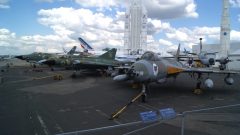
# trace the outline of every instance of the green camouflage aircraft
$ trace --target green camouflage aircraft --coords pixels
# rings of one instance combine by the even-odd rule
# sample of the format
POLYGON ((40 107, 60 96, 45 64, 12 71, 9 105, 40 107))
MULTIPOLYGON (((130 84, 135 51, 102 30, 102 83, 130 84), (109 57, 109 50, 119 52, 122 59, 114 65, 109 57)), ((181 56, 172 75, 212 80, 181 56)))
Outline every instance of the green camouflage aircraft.
MULTIPOLYGON (((47 53, 36 52, 26 55, 21 55, 14 57, 22 60, 26 60, 27 62, 34 63, 39 63, 37 62, 41 63, 41 61, 43 61, 47 59, 54 58, 56 58, 63 57, 56 53, 47 53)), ((68 53, 67 51, 67 55, 73 55, 75 53, 76 47, 75 45, 68 53)))
POLYGON ((117 66, 119 66, 119 63, 116 59, 115 61, 116 51, 118 51, 114 48, 99 56, 66 56, 55 58, 57 57, 50 58, 46 60, 41 61, 41 63, 45 64, 51 67, 71 67, 76 70, 86 69, 91 70, 106 70, 111 69, 117 66))

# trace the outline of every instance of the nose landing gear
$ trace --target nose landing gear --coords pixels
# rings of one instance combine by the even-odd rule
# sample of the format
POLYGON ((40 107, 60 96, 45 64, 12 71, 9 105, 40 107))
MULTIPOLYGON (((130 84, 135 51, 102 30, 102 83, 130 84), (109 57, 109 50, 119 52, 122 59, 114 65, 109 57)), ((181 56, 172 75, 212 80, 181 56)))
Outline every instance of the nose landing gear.
POLYGON ((146 97, 147 97, 146 91, 148 90, 147 86, 149 85, 146 84, 142 84, 142 89, 141 93, 140 93, 136 96, 129 102, 124 106, 117 111, 112 114, 109 119, 110 120, 112 120, 119 117, 127 108, 128 107, 138 99, 141 97, 143 103, 147 102, 146 101, 146 97))

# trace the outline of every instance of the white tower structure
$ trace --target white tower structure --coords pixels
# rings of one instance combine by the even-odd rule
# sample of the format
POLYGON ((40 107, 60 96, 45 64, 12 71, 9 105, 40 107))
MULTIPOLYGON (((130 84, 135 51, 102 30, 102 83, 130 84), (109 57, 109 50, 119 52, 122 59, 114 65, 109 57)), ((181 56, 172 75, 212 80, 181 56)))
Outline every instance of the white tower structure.
POLYGON ((130 5, 127 9, 125 16, 125 24, 124 43, 124 48, 128 54, 131 52, 139 53, 144 49, 141 47, 146 47, 147 37, 147 14, 145 9, 142 4, 142 0, 131 0, 130 5))
POLYGON ((222 13, 221 24, 220 41, 221 48, 220 57, 227 57, 229 52, 230 46, 230 27, 229 10, 229 0, 223 0, 223 6, 222 13))

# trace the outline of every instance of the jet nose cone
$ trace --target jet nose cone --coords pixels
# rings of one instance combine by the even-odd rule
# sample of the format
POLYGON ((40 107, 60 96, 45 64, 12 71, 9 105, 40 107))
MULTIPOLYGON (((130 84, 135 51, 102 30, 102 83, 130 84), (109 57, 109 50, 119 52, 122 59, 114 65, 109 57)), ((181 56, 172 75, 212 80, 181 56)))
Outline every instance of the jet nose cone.
POLYGON ((23 56, 21 55, 17 56, 14 57, 22 60, 25 60, 23 56))
POLYGON ((139 81, 146 81, 150 79, 151 79, 151 72, 153 72, 149 69, 151 69, 151 64, 144 60, 141 60, 136 62, 132 65, 131 70, 132 70, 131 72, 131 76, 132 76, 134 80, 139 81))

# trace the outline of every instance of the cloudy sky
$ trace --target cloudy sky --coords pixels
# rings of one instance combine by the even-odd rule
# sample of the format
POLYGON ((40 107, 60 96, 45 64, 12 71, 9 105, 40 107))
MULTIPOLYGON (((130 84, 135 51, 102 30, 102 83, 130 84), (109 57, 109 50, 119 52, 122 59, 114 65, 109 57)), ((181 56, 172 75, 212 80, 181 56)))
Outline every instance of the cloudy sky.
MULTIPOLYGON (((124 17, 125 11, 128 4, 127 0, 41 0, 0 0, 0 55, 5 54, 24 54, 36 51, 45 52, 62 52, 62 48, 70 49, 74 45, 80 47, 77 38, 80 36, 88 42, 97 50, 107 47, 123 48, 124 17)), ((219 38, 222 0, 142 0, 148 12, 148 49, 151 50, 165 51, 167 49, 176 48, 179 42, 185 48, 190 49, 193 44, 197 44, 200 37, 204 38, 204 43, 219 43, 219 38)), ((231 7, 230 11, 231 23, 231 42, 240 42, 240 0, 229 0, 231 7)))

